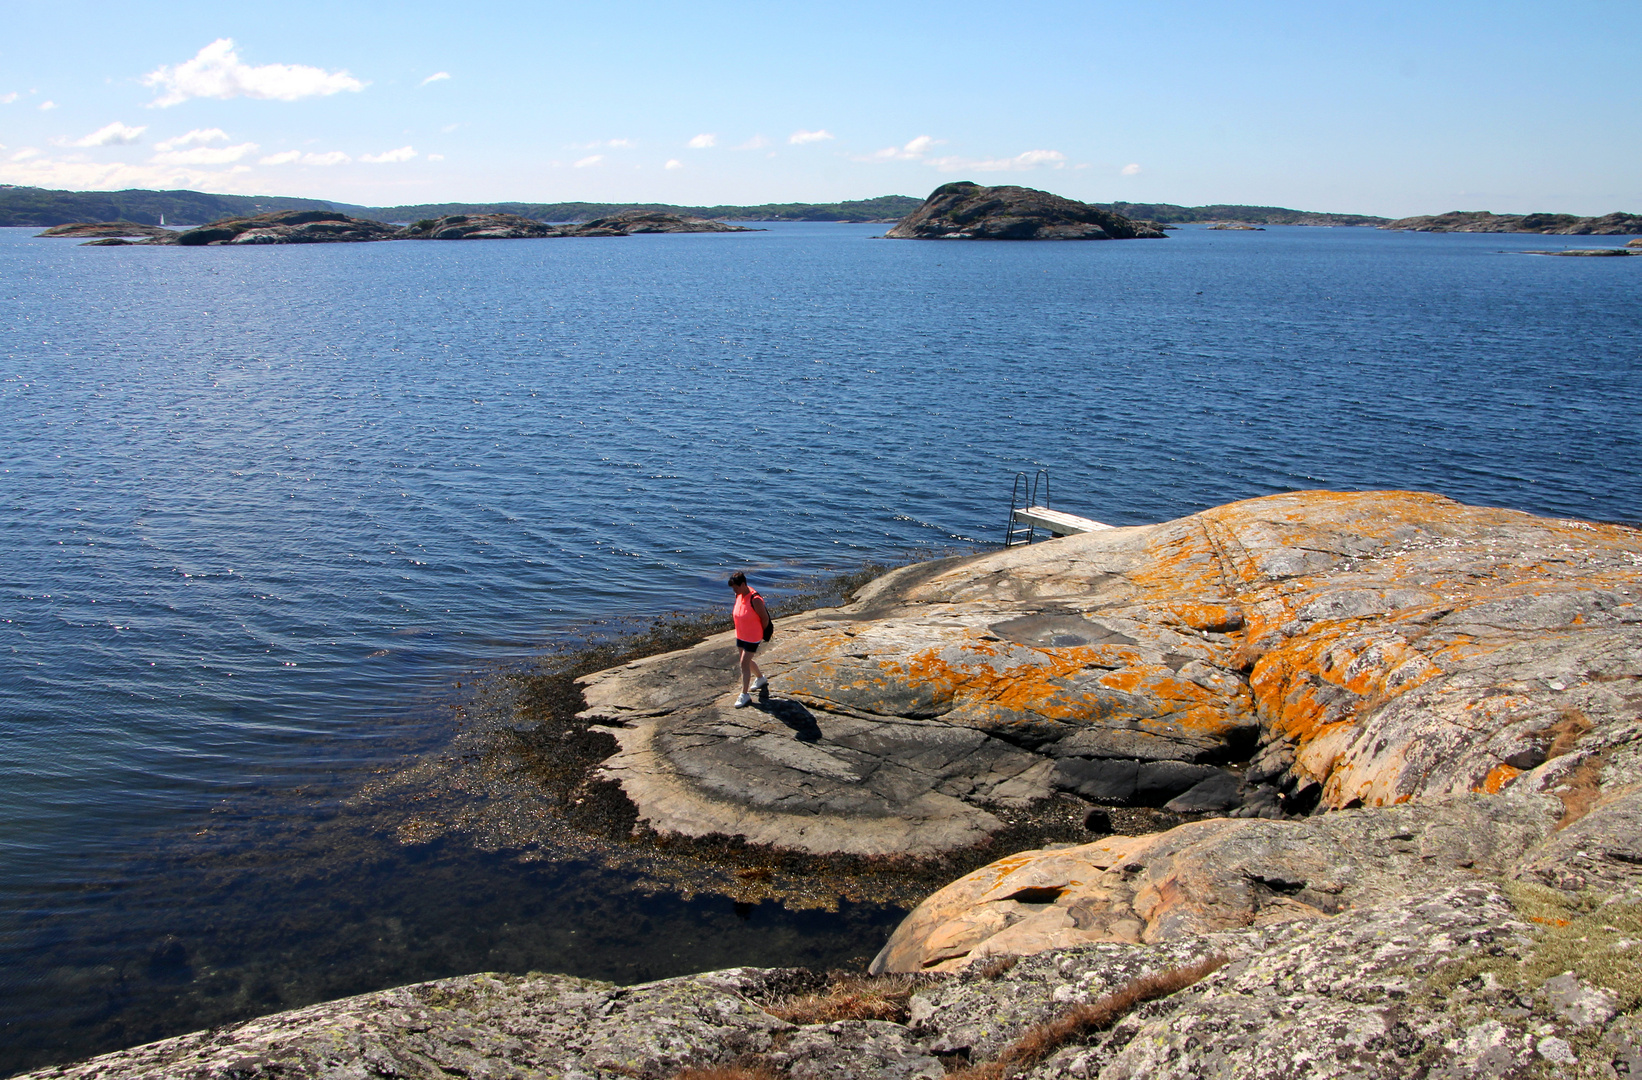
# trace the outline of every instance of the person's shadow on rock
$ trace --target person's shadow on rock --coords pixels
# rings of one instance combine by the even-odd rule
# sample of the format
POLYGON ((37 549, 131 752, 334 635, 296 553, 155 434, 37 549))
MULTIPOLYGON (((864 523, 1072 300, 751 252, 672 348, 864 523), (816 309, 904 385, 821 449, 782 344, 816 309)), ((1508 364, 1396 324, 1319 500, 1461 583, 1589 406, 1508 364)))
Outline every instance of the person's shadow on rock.
POLYGON ((764 689, 760 693, 759 707, 795 731, 797 740, 803 742, 818 742, 823 736, 815 717, 805 706, 798 702, 790 700, 773 699, 769 697, 768 690, 764 689))

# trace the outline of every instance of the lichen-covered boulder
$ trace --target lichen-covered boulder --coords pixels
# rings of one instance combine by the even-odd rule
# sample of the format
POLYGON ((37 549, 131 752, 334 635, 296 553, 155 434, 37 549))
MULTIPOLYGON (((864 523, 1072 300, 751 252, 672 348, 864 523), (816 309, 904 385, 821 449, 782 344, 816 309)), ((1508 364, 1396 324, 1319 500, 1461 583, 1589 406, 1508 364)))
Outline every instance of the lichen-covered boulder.
POLYGON ((873 971, 958 970, 986 957, 1022 955, 1092 942, 1162 942, 1188 940, 1222 930, 1326 918, 1344 911, 1475 880, 1476 873, 1510 874, 1551 835, 1562 806, 1552 797, 1496 798, 1473 796, 1454 801, 1342 812, 1298 820, 1214 819, 1140 837, 1115 836, 1082 846, 1019 853, 972 872, 926 898, 900 925, 873 963, 873 971))

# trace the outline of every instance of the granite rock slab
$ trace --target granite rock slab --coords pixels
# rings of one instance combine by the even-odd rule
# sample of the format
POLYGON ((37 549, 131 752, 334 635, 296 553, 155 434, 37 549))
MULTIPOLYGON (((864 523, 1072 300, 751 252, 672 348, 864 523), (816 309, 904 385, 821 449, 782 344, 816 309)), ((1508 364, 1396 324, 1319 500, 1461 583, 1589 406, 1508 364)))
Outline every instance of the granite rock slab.
POLYGON ((1001 810, 1029 807, 1061 790, 1095 803, 1161 806, 1213 780, 1189 806, 1197 812, 1292 817, 1319 811, 1558 786, 1585 762, 1635 743, 1642 681, 1642 531, 1465 505, 1432 494, 1304 492, 1239 502, 1159 525, 1108 530, 901 569, 866 586, 850 605, 781 619, 777 637, 758 654, 771 686, 750 709, 735 709, 735 648, 730 634, 583 679, 587 719, 613 734, 622 749, 602 766, 658 834, 724 834, 805 852, 926 855, 971 845, 998 831, 1001 810))

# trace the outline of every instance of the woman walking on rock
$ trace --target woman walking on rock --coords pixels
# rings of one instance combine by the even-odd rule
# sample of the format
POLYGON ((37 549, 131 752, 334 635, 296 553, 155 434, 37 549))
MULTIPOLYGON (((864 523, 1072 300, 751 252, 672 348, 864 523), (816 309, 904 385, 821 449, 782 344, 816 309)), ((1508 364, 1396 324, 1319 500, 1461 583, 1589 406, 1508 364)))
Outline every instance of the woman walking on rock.
POLYGON ((729 577, 728 585, 736 594, 733 610, 733 617, 741 676, 741 692, 735 702, 735 708, 747 707, 752 701, 750 692, 764 689, 769 683, 753 657, 760 644, 768 639, 771 620, 762 596, 750 587, 743 572, 736 572, 729 577))

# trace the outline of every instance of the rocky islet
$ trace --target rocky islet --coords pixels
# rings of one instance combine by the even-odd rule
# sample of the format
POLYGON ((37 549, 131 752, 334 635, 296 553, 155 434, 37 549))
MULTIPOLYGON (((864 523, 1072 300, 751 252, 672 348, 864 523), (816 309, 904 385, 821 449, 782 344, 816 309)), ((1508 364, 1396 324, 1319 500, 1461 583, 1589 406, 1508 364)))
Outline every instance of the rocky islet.
POLYGON ((1487 211, 1453 211, 1442 214, 1406 217, 1378 226, 1390 230, 1430 232, 1525 233, 1549 235, 1632 235, 1642 233, 1642 215, 1617 212, 1599 216, 1583 217, 1571 214, 1541 213, 1515 215, 1494 213, 1487 211))
POLYGON ((400 227, 326 210, 289 210, 221 221, 183 231, 122 223, 83 223, 55 227, 38 235, 45 237, 94 237, 87 246, 234 246, 241 245, 372 242, 392 240, 435 240, 612 237, 651 233, 733 233, 758 231, 705 219, 655 212, 635 211, 579 223, 551 224, 511 214, 452 215, 400 227))
POLYGON ((939 186, 922 205, 884 234, 890 239, 985 240, 1055 240, 1164 239, 1167 233, 1150 222, 1136 222, 1118 213, 1035 189, 1011 185, 985 187, 965 180, 939 186))

